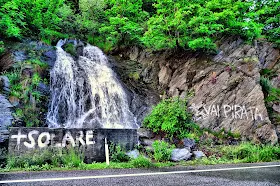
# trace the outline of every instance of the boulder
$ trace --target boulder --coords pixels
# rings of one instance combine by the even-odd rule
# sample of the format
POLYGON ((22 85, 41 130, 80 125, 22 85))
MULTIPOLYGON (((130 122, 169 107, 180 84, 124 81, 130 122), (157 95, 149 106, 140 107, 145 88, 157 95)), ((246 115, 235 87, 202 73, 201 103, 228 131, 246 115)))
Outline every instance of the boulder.
POLYGON ((195 140, 194 139, 184 138, 183 141, 184 147, 190 150, 194 149, 196 145, 195 140))
POLYGON ((188 149, 184 148, 182 149, 176 149, 172 150, 171 159, 172 161, 176 161, 189 160, 191 158, 192 154, 188 149))
POLYGON ((192 152, 194 155, 195 159, 199 159, 206 156, 205 155, 202 151, 194 151, 192 152))
POLYGON ((126 153, 131 159, 137 159, 135 158, 139 157, 140 154, 138 150, 136 149, 131 151, 130 151, 126 153))
POLYGON ((235 49, 230 55, 225 53, 223 58, 216 59, 216 64, 208 64, 194 77, 194 81, 192 82, 195 96, 190 100, 191 110, 195 116, 195 120, 201 127, 219 131, 223 129, 235 133, 241 134, 241 136, 250 140, 254 139, 260 141, 276 143, 277 139, 275 132, 270 121, 264 101, 264 96, 259 81, 260 77, 258 63, 256 56, 246 56, 246 46, 235 49), (272 135, 268 137, 267 133, 263 133, 257 132, 257 129, 267 124, 266 131, 272 135), (225 58, 228 58, 229 64, 228 66, 222 64, 225 58))
POLYGON ((154 140, 150 139, 142 139, 141 145, 146 146, 152 146, 152 145, 154 142, 154 140))
POLYGON ((154 133, 150 130, 145 128, 139 128, 137 131, 138 136, 141 138, 146 138, 150 139, 154 137, 154 133))

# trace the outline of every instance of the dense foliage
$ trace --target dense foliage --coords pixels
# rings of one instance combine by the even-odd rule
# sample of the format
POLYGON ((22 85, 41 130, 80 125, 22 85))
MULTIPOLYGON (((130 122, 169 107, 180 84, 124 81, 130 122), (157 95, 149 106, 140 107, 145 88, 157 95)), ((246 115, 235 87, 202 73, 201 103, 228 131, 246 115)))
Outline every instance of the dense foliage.
POLYGON ((195 138, 196 136, 193 134, 200 133, 200 129, 199 126, 194 123, 193 123, 191 114, 187 112, 187 105, 186 101, 178 98, 169 98, 171 99, 166 99, 161 101, 158 105, 154 107, 152 111, 144 120, 143 125, 151 129, 156 133, 161 132, 165 133, 168 138, 177 137, 181 139, 185 137, 195 138))
POLYGON ((279 21, 280 1, 276 0, 265 1, 247 0, 249 1, 227 0, 190 0, 186 1, 182 0, 109 0, 82 0, 78 1, 62 0, 38 0, 34 1, 26 0, 0 0, 0 36, 6 38, 14 38, 19 39, 26 36, 30 37, 34 37, 48 43, 55 43, 58 39, 66 37, 77 37, 88 41, 108 51, 121 47, 132 45, 137 45, 155 50, 174 48, 215 51, 216 47, 216 43, 222 36, 239 36, 250 41, 257 38, 266 38, 271 41, 280 44, 279 36, 280 32, 279 21))
POLYGON ((35 127, 42 126, 44 122, 40 119, 40 114, 45 112, 46 110, 42 103, 47 101, 47 96, 41 94, 38 90, 39 84, 43 82, 47 85, 47 80, 42 78, 42 72, 47 69, 47 64, 42 62, 37 59, 31 59, 22 62, 22 63, 14 65, 13 71, 6 72, 2 73, 7 76, 9 80, 11 85, 9 95, 10 100, 17 106, 14 113, 14 117, 15 121, 21 121, 27 127, 35 127), (22 70, 27 67, 34 69, 34 72, 32 72, 32 75, 26 73, 31 73, 22 70))

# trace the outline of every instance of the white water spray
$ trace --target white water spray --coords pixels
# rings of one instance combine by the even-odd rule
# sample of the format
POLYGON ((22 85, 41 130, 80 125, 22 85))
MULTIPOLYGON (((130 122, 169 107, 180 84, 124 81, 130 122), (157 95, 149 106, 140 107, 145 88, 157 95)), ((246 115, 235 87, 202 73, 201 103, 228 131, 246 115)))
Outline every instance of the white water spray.
POLYGON ((129 108, 126 94, 116 75, 110 67, 107 58, 100 49, 94 46, 88 45, 83 49, 83 55, 78 58, 78 60, 74 60, 71 55, 65 52, 62 47, 66 40, 60 40, 57 45, 57 59, 53 68, 51 71, 51 102, 47 116, 47 120, 49 127, 54 128, 62 127, 69 128, 135 128, 137 127, 135 119, 129 108))

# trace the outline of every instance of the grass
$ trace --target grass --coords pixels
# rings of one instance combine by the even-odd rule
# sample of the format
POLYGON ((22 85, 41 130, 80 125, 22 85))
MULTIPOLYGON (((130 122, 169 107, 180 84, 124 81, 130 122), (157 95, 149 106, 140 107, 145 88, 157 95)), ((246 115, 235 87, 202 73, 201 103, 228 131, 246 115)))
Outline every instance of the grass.
POLYGON ((55 157, 52 153, 46 152, 41 155, 29 156, 29 159, 25 157, 23 158, 8 158, 8 163, 5 169, 0 169, 0 172, 28 171, 46 171, 50 170, 54 171, 77 170, 85 170, 108 169, 120 169, 143 168, 156 168, 176 166, 188 166, 205 165, 226 164, 249 163, 255 163, 276 161, 280 161, 280 149, 279 145, 275 146, 269 145, 261 145, 253 144, 249 142, 244 142, 238 145, 226 146, 220 146, 213 149, 214 154, 213 154, 208 157, 204 157, 200 159, 190 160, 192 161, 172 162, 169 161, 165 162, 154 162, 147 158, 142 155, 136 159, 125 162, 110 162, 110 166, 105 163, 97 163, 85 164, 80 158, 81 156, 74 152, 70 150, 67 154, 67 156, 61 156, 63 158, 55 160, 60 156, 55 157), (16 164, 15 161, 19 161, 16 164))
POLYGON ((150 162, 150 160, 146 158, 149 162, 148 165, 140 161, 142 160, 138 160, 126 162, 116 163, 118 162, 110 162, 110 166, 105 163, 97 163, 95 162, 90 164, 80 163, 78 167, 66 166, 56 167, 52 165, 46 163, 41 166, 34 166, 19 168, 20 167, 13 168, 9 168, 7 167, 3 169, 0 169, 0 172, 8 172, 29 171, 59 171, 80 170, 91 170, 112 169, 121 169, 142 168, 152 168, 150 167, 157 168, 174 166, 176 164, 172 162, 160 163, 154 163, 150 162))

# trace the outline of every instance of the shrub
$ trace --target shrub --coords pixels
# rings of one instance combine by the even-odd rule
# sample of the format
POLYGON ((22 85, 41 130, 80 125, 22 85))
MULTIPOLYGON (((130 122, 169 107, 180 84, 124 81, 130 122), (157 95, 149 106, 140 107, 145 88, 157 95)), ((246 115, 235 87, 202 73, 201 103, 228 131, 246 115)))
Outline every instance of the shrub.
POLYGON ((111 161, 116 162, 128 162, 130 159, 128 155, 126 153, 124 149, 124 147, 123 149, 120 145, 116 145, 112 144, 110 146, 110 150, 111 158, 110 156, 111 161))
POLYGON ((196 124, 193 123, 192 119, 192 115, 185 110, 187 110, 186 101, 178 98, 169 98, 171 99, 166 99, 160 102, 157 106, 153 108, 152 112, 144 119, 143 125, 153 130, 153 132, 158 132, 162 131, 166 133, 168 137, 173 138, 171 137, 177 136, 182 139, 187 133, 195 132, 200 129, 199 128, 196 124))
POLYGON ((172 150, 174 149, 174 145, 172 146, 170 146, 167 142, 163 141, 155 141, 152 145, 154 149, 154 158, 156 161, 163 162, 169 161, 171 157, 172 150))
POLYGON ((271 83, 269 79, 262 76, 260 79, 260 85, 261 85, 264 92, 269 93, 271 91, 272 87, 271 83))
POLYGON ((131 164, 136 168, 149 168, 153 166, 152 162, 150 162, 152 161, 142 155, 140 156, 135 159, 131 160, 131 164))

